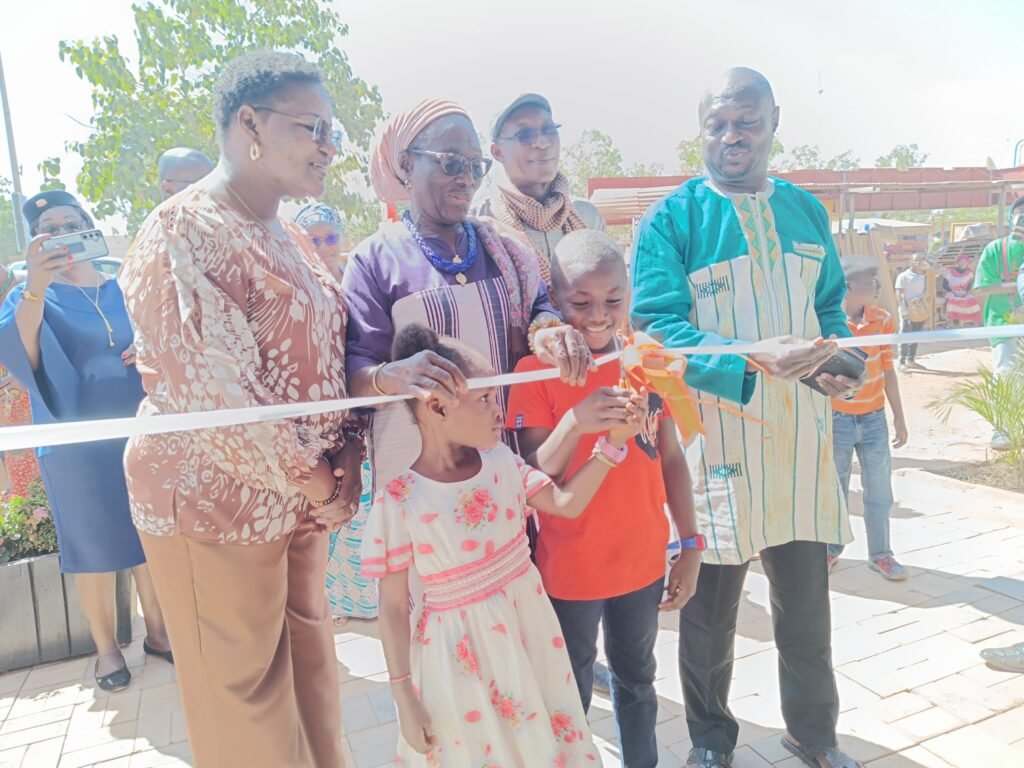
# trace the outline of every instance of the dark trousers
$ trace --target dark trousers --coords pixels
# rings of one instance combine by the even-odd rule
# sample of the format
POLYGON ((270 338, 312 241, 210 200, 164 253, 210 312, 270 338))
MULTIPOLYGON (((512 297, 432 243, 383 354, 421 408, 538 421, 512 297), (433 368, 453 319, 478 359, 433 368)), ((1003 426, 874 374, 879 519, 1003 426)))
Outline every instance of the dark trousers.
MULTIPOLYGON (((903 363, 915 361, 918 345, 917 343, 900 345, 899 354, 899 362, 903 363)), ((906 318, 901 318, 899 332, 904 333, 918 332, 924 328, 925 322, 912 322, 906 318)))
POLYGON ((658 606, 663 596, 663 580, 659 579, 648 587, 614 598, 584 601, 550 599, 560 623, 585 712, 589 708, 592 696, 594 663, 596 659, 598 627, 603 619, 605 647, 611 678, 612 700, 624 768, 654 768, 659 763, 655 734, 658 704, 654 685, 656 670, 654 650, 658 629, 658 606))
MULTIPOLYGON (((831 628, 825 543, 794 542, 762 550, 761 562, 770 586, 770 599, 775 641, 778 650, 782 713, 789 733, 803 745, 835 746, 839 705, 831 659, 831 628)), ((728 699, 732 675, 737 614, 748 565, 702 565, 696 593, 681 611, 679 661, 689 734, 693 745, 728 754, 737 744, 739 725, 729 710, 728 699)))

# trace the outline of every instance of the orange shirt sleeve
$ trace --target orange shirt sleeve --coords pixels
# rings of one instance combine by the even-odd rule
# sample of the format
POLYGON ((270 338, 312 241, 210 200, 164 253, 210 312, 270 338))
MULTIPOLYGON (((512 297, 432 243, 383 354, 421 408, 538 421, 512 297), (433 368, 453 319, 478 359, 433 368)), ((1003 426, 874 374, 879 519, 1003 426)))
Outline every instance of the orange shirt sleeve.
MULTIPOLYGON (((554 429, 557 425, 554 404, 546 381, 511 385, 507 409, 506 428, 515 431, 525 428, 541 428, 554 429)), ((521 360, 515 369, 515 373, 531 372, 544 368, 536 358, 531 355, 521 360)))
MULTIPOLYGON (((881 366, 883 371, 894 370, 894 345, 886 345, 881 348, 880 353, 881 366)), ((880 334, 891 334, 896 333, 896 327, 892 316, 887 314, 882 320, 880 324, 880 334)))

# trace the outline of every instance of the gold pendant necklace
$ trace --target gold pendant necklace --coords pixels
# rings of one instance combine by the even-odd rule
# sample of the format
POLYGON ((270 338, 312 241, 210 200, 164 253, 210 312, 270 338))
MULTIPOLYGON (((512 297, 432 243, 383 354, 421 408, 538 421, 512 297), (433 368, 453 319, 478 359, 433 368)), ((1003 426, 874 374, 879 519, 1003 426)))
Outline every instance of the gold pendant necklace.
POLYGON ((57 277, 59 280, 75 287, 80 291, 85 298, 95 309, 103 323, 108 336, 108 345, 111 349, 115 347, 114 332, 112 327, 99 305, 99 297, 101 282, 99 275, 97 273, 97 280, 95 288, 95 299, 89 297, 89 296, 82 287, 62 276, 57 277))

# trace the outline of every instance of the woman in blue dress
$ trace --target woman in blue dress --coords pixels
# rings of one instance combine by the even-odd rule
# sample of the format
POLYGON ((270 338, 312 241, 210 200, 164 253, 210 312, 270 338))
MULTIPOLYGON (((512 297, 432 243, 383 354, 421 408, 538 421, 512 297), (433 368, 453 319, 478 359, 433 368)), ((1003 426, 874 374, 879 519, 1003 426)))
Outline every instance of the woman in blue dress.
MULTIPOLYGON (((67 249, 42 250, 43 243, 51 237, 92 229, 94 224, 73 196, 61 190, 40 193, 26 202, 23 209, 33 237, 27 251, 27 280, 10 291, 0 310, 0 362, 30 393, 33 424, 133 416, 144 395, 140 376, 134 365, 133 333, 118 283, 94 269, 89 261, 73 263, 67 249)), ((131 519, 123 466, 125 440, 110 440, 37 449, 39 464, 57 532, 62 573, 74 574, 76 588, 97 649, 95 676, 99 687, 112 691, 126 688, 132 678, 116 641, 114 602, 114 575, 119 570, 132 569, 146 621, 145 652, 172 661, 167 635, 138 535, 131 519)))

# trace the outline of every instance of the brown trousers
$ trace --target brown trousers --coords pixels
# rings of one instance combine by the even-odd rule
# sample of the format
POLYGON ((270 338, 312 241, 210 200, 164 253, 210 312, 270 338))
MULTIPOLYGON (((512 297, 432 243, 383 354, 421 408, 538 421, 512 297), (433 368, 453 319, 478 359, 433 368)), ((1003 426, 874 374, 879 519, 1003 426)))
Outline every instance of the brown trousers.
POLYGON ((306 522, 289 535, 272 543, 246 546, 200 542, 178 535, 166 537, 140 534, 169 634, 196 768, 245 768, 264 766, 279 768, 342 768, 340 696, 331 617, 325 590, 328 536, 306 522))

